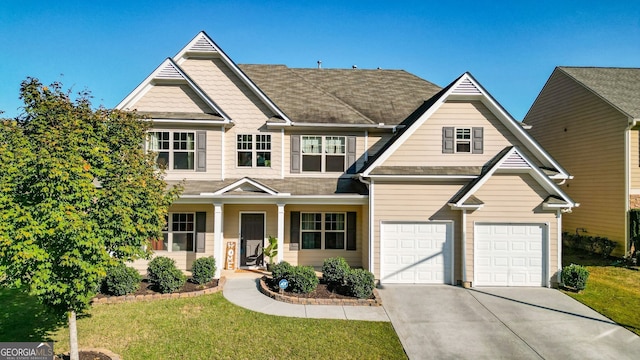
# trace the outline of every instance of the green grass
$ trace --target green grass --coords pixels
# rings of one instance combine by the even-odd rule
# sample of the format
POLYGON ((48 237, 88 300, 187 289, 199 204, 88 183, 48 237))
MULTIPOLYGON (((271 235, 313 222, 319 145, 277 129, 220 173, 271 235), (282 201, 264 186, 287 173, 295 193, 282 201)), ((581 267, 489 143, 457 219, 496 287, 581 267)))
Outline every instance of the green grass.
MULTIPOLYGON (((327 358, 350 359, 406 359, 402 346, 390 323, 357 321, 308 319, 280 317, 253 312, 230 304, 221 293, 192 298, 161 300, 157 301, 94 306, 87 315, 78 320, 79 347, 95 347, 106 348, 128 359, 274 359, 289 358, 310 359, 327 358)), ((55 342, 54 350, 58 353, 68 351, 68 328, 50 326, 50 336, 55 342)), ((6 335, 0 332, 0 342, 6 335)))
POLYGON ((615 260, 590 255, 585 252, 564 248, 563 265, 573 263, 586 266, 590 273, 585 290, 579 293, 565 292, 570 296, 630 330, 640 335, 640 271, 620 266, 614 266, 615 260))

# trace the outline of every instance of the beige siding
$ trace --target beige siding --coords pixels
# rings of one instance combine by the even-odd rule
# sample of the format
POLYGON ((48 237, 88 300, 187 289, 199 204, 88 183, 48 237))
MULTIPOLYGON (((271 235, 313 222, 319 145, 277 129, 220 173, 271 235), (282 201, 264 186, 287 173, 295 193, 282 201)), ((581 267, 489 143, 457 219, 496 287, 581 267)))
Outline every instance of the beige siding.
POLYGON ((367 149, 369 158, 375 156, 385 144, 387 142, 394 136, 390 133, 378 134, 380 133, 369 133, 368 144, 369 148, 367 149))
POLYGON ((130 107, 139 111, 166 112, 208 113, 212 111, 208 105, 186 84, 176 85, 154 85, 143 97, 130 107))
POLYGON ((415 131, 382 165, 391 166, 481 166, 490 160, 499 152, 508 146, 514 145, 519 147, 532 161, 537 161, 522 144, 493 114, 486 106, 479 101, 449 101, 444 104, 415 131), (442 154, 442 127, 483 127, 483 154, 462 153, 442 154))
POLYGON ((630 171, 630 194, 640 194, 640 135, 639 137, 640 130, 636 129, 630 131, 630 147, 629 149, 630 163, 629 167, 630 171))
POLYGON ((368 214, 363 206, 357 205, 350 206, 320 205, 287 205, 285 208, 285 225, 284 250, 283 254, 284 260, 294 265, 308 265, 313 266, 319 269, 322 265, 325 259, 339 256, 345 258, 352 267, 363 267, 367 264, 362 261, 366 260, 366 238, 367 240, 366 218, 368 214), (356 251, 338 250, 303 250, 299 244, 299 251, 294 251, 290 250, 290 237, 291 211, 308 212, 356 212, 356 251))
POLYGON ((627 199, 625 193, 625 129, 628 123, 625 117, 601 99, 572 80, 562 73, 555 71, 524 120, 534 127, 529 131, 553 157, 575 177, 565 188, 566 192, 582 205, 563 217, 563 230, 573 234, 577 228, 586 228, 589 235, 606 237, 619 242, 613 255, 623 255, 625 248, 626 229, 625 224, 627 199))
POLYGON ((419 221, 448 220, 453 221, 454 235, 454 281, 461 280, 460 263, 461 256, 460 235, 460 218, 460 211, 454 211, 447 205, 449 201, 463 186, 464 182, 447 183, 443 182, 423 183, 376 183, 374 185, 374 200, 375 204, 374 213, 374 261, 376 278, 380 278, 380 222, 385 221, 419 221))
POLYGON ((467 236, 466 243, 466 272, 468 281, 472 281, 474 265, 474 224, 478 222, 505 223, 541 223, 548 224, 550 255, 550 279, 555 283, 558 267, 558 241, 556 212, 542 210, 542 202, 549 195, 529 174, 495 174, 474 194, 485 204, 481 209, 467 213, 466 232, 467 236))
MULTIPOLYGON (((156 251, 151 257, 161 256, 168 257, 174 260, 178 269, 188 272, 191 268, 193 261, 198 258, 214 256, 214 225, 213 205, 194 205, 174 204, 169 209, 169 213, 178 212, 206 212, 206 224, 205 247, 205 251, 201 253, 181 251, 180 252, 164 251, 156 251)), ((129 265, 145 275, 149 261, 141 259, 133 262, 129 265)))

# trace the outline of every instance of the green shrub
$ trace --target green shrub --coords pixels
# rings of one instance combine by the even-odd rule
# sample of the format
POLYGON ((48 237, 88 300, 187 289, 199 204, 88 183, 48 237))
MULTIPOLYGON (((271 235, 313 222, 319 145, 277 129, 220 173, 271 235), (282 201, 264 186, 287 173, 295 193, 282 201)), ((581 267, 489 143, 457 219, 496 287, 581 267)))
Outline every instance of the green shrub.
POLYGON ((287 279, 289 283, 287 290, 297 293, 308 293, 314 291, 318 285, 319 281, 318 277, 316 276, 314 268, 311 266, 296 266, 291 268, 291 271, 288 275, 287 279))
POLYGON ((212 257, 207 257, 203 258, 199 258, 194 261, 192 267, 192 277, 193 281, 197 284, 203 284, 207 283, 211 281, 215 275, 216 269, 215 259, 212 257))
POLYGON ((336 257, 330 258, 324 260, 322 268, 323 276, 328 285, 333 286, 339 286, 345 284, 346 277, 349 273, 351 269, 345 259, 341 257, 336 257))
POLYGON ((186 283, 186 277, 180 270, 176 268, 174 260, 166 257, 157 257, 149 262, 147 273, 149 279, 158 289, 162 293, 170 293, 176 291, 186 283))
POLYGON ((589 277, 589 271, 584 267, 580 265, 573 264, 566 266, 562 269, 562 276, 561 274, 562 281, 565 286, 581 290, 585 289, 588 277, 589 277))
POLYGON ((280 281, 281 279, 286 278, 288 279, 290 273, 292 272, 293 266, 289 264, 289 263, 285 261, 281 261, 280 263, 276 264, 273 265, 271 270, 272 276, 273 279, 276 283, 280 281))
POLYGON ((353 269, 346 275, 346 285, 349 291, 350 295, 354 296, 361 299, 365 299, 371 297, 373 290, 375 286, 375 280, 374 275, 370 272, 366 270, 362 269, 353 269))
POLYGON ((104 280, 103 281, 103 292, 110 295, 121 296, 135 292, 139 287, 142 278, 138 271, 123 264, 119 264, 108 269, 104 280))

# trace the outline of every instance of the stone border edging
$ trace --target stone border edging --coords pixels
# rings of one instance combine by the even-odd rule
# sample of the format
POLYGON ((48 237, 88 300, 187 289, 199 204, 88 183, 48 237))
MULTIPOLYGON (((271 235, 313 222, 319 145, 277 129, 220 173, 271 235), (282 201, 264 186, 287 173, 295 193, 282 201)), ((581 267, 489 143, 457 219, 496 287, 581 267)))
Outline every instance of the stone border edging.
POLYGON ((99 298, 94 297, 91 301, 92 304, 111 304, 129 302, 146 301, 175 298, 182 298, 195 297, 208 294, 216 293, 223 290, 224 285, 226 282, 226 277, 222 276, 218 282, 218 286, 211 288, 189 292, 179 293, 156 294, 138 295, 111 296, 107 297, 99 298))
POLYGON ((304 298, 284 295, 273 291, 269 289, 264 280, 264 276, 260 280, 260 285, 259 289, 261 293, 277 301, 294 304, 307 305, 328 305, 351 306, 382 306, 382 302, 376 289, 373 290, 374 299, 326 299, 304 298))

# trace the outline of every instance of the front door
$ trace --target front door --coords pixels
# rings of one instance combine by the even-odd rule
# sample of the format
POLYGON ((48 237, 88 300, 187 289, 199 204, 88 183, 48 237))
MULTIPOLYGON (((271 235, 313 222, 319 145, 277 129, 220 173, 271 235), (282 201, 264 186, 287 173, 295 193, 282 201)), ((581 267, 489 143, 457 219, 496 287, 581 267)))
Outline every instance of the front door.
POLYGON ((264 227, 264 214, 258 213, 241 213, 240 238, 240 266, 261 266, 263 263, 263 246, 265 234, 264 227))

